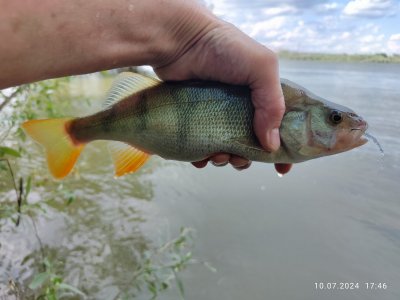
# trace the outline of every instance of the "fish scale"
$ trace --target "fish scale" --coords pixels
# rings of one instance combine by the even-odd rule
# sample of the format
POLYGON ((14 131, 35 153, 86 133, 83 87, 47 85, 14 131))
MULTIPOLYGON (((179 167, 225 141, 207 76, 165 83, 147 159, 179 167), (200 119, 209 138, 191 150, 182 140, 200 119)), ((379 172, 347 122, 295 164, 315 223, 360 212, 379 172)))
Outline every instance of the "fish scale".
MULTIPOLYGON (((147 99, 151 99, 146 116, 138 115, 132 119, 146 117, 148 125, 146 129, 137 130, 137 125, 132 123, 131 135, 125 137, 125 142, 132 144, 168 159, 192 161, 203 159, 211 153, 226 152, 243 155, 238 146, 231 142, 246 136, 255 141, 252 129, 253 109, 249 96, 249 90, 243 87, 237 87, 233 89, 222 89, 217 86, 213 87, 208 83, 176 83, 145 91, 147 99)), ((258 143, 251 146, 259 147, 258 143)), ((109 135, 107 139, 113 138, 109 135)))

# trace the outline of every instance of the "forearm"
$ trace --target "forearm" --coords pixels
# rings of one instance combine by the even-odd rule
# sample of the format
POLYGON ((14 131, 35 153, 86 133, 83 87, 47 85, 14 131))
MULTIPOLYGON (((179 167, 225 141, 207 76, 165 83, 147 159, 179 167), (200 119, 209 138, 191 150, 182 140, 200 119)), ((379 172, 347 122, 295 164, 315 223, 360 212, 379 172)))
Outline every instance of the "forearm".
POLYGON ((0 35, 2 39, 0 50, 0 88, 49 78, 86 73, 123 66, 149 64, 157 67, 168 63, 181 55, 206 32, 212 29, 218 22, 210 13, 194 2, 186 0, 173 0, 169 1, 155 0, 120 0, 110 1, 88 0, 72 0, 68 1, 48 0, 7 1, 0 0, 0 35))

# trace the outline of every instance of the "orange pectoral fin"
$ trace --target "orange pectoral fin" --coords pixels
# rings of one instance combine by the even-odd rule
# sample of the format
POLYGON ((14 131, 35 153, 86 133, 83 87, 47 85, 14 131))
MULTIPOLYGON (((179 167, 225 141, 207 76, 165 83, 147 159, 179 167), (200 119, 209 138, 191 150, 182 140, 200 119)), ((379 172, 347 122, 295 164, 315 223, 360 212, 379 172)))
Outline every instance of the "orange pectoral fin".
POLYGON ((140 167, 144 165, 150 156, 149 154, 141 151, 127 144, 119 142, 113 142, 109 144, 109 149, 114 163, 115 169, 115 176, 118 177, 123 176, 123 175, 137 171, 140 167))

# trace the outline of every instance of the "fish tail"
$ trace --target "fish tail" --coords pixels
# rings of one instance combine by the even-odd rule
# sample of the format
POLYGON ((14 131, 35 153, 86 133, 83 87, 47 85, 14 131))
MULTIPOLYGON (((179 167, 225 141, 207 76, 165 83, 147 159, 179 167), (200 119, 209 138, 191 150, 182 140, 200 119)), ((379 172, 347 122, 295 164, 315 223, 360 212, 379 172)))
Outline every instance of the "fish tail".
POLYGON ((68 175, 74 166, 85 144, 75 142, 68 131, 68 125, 72 119, 70 118, 63 118, 61 119, 56 119, 34 120, 27 121, 22 124, 22 127, 29 136, 44 147, 46 151, 48 167, 52 175, 57 179, 61 179, 68 175))

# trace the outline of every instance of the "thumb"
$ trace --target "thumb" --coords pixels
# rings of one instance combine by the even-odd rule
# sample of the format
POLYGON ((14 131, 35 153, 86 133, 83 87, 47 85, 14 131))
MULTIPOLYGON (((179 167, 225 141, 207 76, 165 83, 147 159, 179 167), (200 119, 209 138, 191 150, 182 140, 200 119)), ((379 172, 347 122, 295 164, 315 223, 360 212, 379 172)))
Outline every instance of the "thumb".
POLYGON ((269 151, 276 151, 280 145, 280 140, 279 129, 283 115, 285 111, 285 107, 284 98, 281 87, 278 69, 278 63, 276 58, 268 57, 266 65, 264 62, 264 67, 258 66, 259 74, 254 75, 256 79, 250 86, 252 93, 252 101, 255 109, 254 122, 253 124, 255 133, 259 141, 264 148, 269 151))

